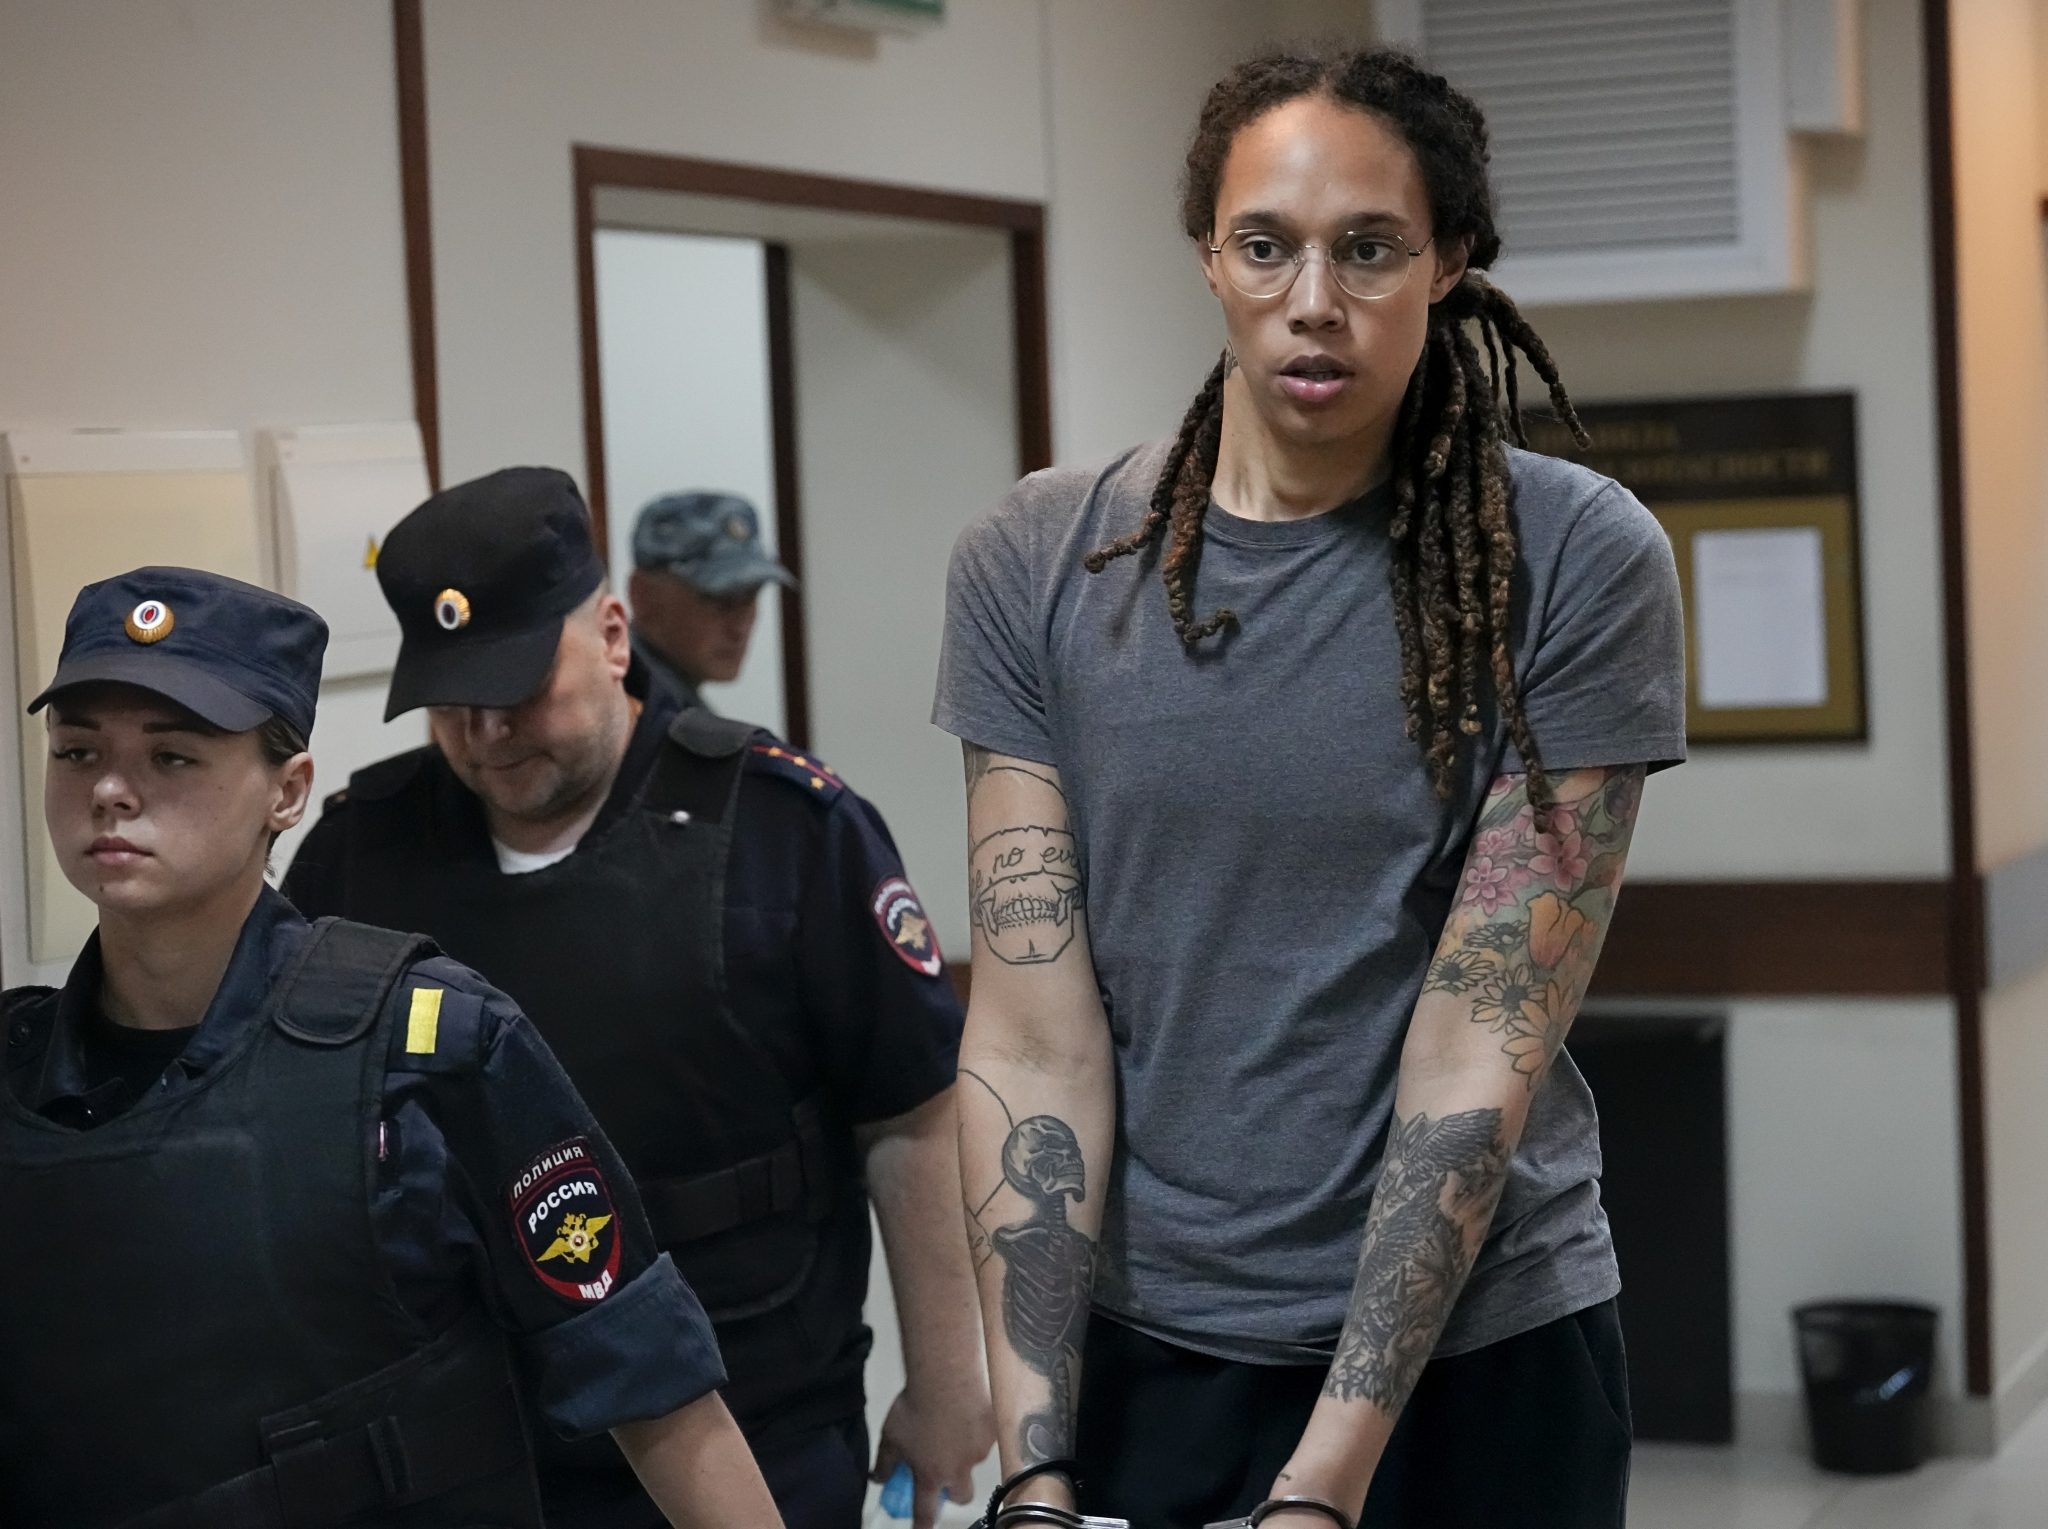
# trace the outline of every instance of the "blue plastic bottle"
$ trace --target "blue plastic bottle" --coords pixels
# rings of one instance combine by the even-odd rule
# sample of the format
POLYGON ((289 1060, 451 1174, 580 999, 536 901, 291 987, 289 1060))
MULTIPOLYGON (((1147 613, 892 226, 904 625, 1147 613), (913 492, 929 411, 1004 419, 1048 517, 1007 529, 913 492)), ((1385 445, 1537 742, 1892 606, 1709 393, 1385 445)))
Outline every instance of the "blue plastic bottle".
POLYGON ((905 1462, 899 1464, 884 1485, 880 1494, 879 1505, 885 1517, 906 1522, 912 1521, 914 1510, 914 1477, 910 1466, 905 1462))

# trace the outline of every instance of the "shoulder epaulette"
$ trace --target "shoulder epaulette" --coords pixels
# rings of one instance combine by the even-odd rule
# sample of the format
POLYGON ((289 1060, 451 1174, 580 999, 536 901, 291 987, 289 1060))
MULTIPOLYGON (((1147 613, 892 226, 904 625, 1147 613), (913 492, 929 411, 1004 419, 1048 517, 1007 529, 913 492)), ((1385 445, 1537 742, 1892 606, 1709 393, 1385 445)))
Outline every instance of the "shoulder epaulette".
POLYGON ((831 803, 847 790, 846 784, 837 774, 814 756, 775 742, 757 742, 749 746, 748 768, 754 772, 768 775, 795 785, 822 802, 831 803))
POLYGON ((30 1056, 39 1050, 46 1039, 54 1021, 55 1005, 47 1001, 55 996, 55 989, 43 986, 30 986, 9 990, 0 996, 0 1060, 7 1062, 30 1056))
POLYGON ((436 980, 432 972, 415 966, 402 981, 399 988, 404 1009, 393 1029, 387 1066, 393 1071, 470 1073, 482 1066, 483 1002, 481 995, 460 991, 436 980))

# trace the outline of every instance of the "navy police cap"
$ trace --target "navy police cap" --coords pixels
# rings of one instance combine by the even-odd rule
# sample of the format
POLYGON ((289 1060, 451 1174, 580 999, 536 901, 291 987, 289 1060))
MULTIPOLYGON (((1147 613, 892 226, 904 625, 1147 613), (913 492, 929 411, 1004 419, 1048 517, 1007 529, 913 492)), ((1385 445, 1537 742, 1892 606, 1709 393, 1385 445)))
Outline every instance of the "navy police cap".
POLYGON ((391 529, 375 565, 380 586, 401 627, 402 641, 387 700, 386 719, 429 705, 514 706, 536 694, 552 668, 565 617, 598 589, 606 574, 594 544, 589 515, 572 478, 549 468, 513 467, 445 489, 429 498, 391 529))
POLYGON ((71 607, 55 676, 27 709, 36 713, 67 688, 90 683, 122 683, 146 689, 185 707, 206 722, 232 733, 252 730, 275 716, 290 724, 302 738, 311 736, 328 629, 319 614, 294 600, 225 576, 184 567, 146 567, 83 587, 71 607))

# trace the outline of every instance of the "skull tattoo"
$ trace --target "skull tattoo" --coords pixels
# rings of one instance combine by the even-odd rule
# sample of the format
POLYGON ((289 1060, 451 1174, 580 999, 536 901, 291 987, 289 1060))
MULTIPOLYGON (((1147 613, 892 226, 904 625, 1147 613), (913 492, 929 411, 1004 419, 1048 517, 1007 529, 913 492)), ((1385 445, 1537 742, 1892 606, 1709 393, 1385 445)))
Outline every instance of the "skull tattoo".
POLYGON ((1038 964, 1055 960, 1072 943, 1076 911, 1083 906, 1083 888, 1073 835, 1041 827, 1020 827, 999 831, 975 845, 971 861, 970 889, 973 914, 993 954, 1008 964, 1038 964))

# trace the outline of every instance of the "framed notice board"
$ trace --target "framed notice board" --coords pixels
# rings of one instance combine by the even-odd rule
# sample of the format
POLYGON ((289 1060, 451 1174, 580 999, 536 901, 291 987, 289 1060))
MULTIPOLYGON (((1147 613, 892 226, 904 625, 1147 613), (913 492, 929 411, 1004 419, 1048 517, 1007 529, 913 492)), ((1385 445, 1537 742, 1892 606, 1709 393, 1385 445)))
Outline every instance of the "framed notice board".
POLYGON ((1593 445, 1582 449, 1555 419, 1531 416, 1528 431, 1534 448, 1583 463, 1621 482, 1650 508, 1671 538, 1685 605, 1688 735, 1696 743, 1807 743, 1866 739, 1854 394, 1830 393, 1577 406, 1593 445))

